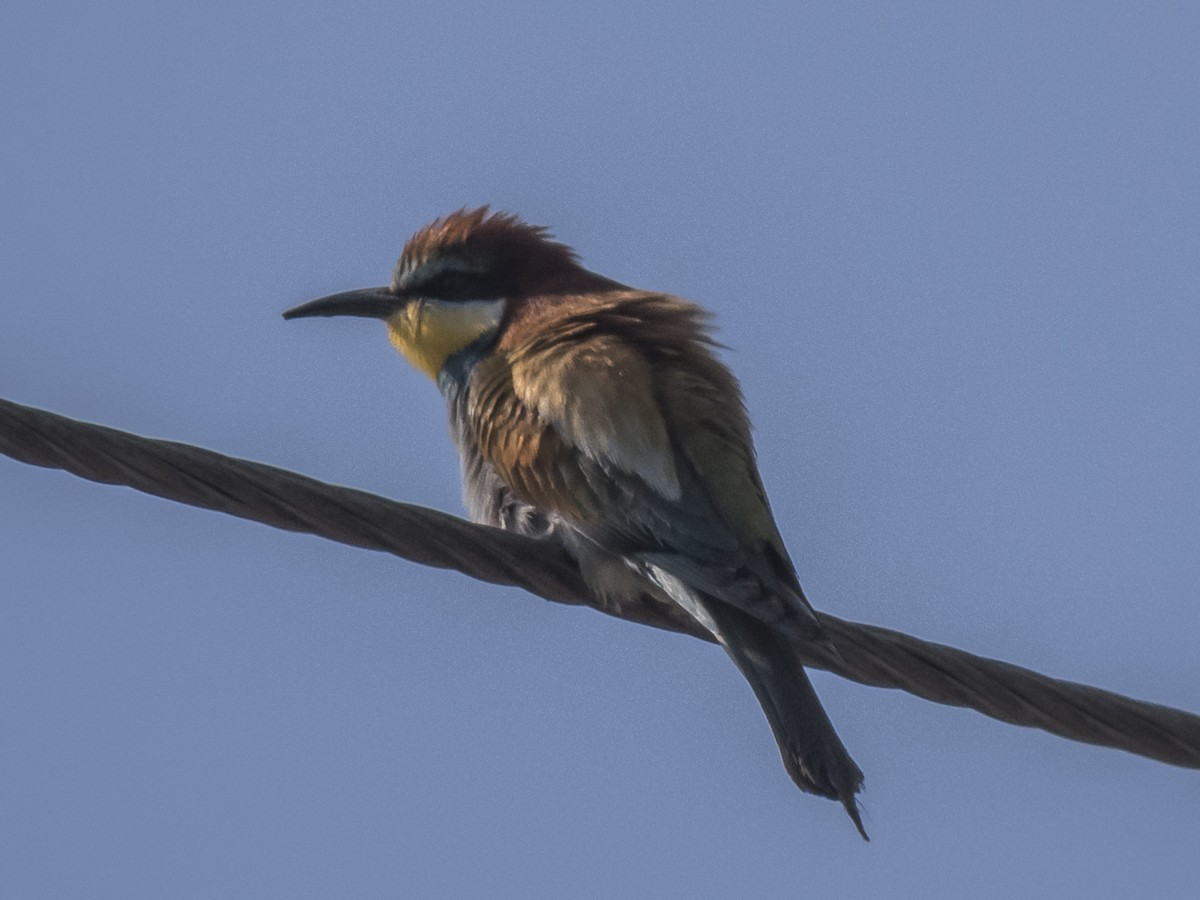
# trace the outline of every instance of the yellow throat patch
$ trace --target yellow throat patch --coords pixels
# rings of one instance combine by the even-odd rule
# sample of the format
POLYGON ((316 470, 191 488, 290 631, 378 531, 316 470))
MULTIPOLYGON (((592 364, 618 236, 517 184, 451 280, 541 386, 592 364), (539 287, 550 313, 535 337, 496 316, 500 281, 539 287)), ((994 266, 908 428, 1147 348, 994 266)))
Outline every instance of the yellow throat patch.
POLYGON ((447 358, 482 336, 495 330, 499 325, 504 309, 504 299, 455 302, 421 299, 415 299, 387 320, 389 339, 410 363, 436 381, 447 358))

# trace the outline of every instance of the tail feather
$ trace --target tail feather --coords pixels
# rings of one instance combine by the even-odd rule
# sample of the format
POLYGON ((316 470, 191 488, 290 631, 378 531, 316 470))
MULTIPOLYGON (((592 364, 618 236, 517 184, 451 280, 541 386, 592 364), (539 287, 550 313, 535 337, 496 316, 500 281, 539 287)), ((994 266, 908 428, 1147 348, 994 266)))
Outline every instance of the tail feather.
POLYGON ((786 639, 768 625, 729 605, 706 597, 705 610, 717 627, 719 640, 754 690, 775 736, 786 769, 800 790, 840 801, 864 840, 868 840, 855 795, 861 790, 863 775, 840 740, 794 650, 786 639))

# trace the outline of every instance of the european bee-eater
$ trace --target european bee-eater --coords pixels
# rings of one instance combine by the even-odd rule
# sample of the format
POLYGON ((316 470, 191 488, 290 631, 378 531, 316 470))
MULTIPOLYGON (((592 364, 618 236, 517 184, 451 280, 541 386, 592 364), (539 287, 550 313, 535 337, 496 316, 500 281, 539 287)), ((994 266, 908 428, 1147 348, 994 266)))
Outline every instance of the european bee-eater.
POLYGON ((672 295, 633 289, 583 268, 573 250, 553 240, 547 230, 486 208, 453 213, 424 227, 407 242, 388 286, 339 293, 293 308, 284 318, 348 315, 383 319, 393 344, 411 363, 436 381, 448 404, 451 430, 460 455, 466 507, 476 521, 563 542, 599 596, 646 594, 677 604, 715 636, 750 683, 775 734, 787 772, 802 790, 841 801, 865 839, 856 798, 863 775, 840 741, 799 660, 794 642, 824 642, 820 620, 807 601, 774 520, 758 473, 746 410, 736 378, 716 356, 705 310, 672 295))

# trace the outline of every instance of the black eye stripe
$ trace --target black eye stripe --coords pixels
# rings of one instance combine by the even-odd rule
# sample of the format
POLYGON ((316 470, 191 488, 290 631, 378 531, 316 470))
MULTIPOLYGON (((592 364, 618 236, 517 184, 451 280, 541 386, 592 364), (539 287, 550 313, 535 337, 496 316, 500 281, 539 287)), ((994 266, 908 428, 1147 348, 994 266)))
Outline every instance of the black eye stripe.
POLYGON ((493 285, 489 284, 489 280, 485 274, 451 269, 438 273, 419 285, 417 291, 433 299, 463 302, 473 300, 495 299, 502 294, 493 285))

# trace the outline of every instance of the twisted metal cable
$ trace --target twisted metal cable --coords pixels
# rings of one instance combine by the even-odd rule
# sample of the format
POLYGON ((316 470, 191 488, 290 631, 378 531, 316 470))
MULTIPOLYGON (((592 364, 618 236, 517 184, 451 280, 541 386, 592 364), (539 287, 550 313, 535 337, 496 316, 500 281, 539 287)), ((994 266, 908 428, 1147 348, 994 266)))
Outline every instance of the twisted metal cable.
MULTIPOLYGON (((424 565, 452 569, 486 582, 516 586, 554 602, 588 606, 631 621, 711 640, 685 613, 645 597, 613 607, 590 593, 573 561, 556 545, 469 522, 434 510, 393 501, 350 488, 329 485, 286 470, 225 456, 187 444, 149 439, 0 400, 0 453, 29 464, 62 469, 92 481, 125 485, 153 495, 364 548, 384 551, 424 565)), ((805 663, 867 685, 897 688, 934 702, 971 708, 1000 721, 1041 729, 1069 739, 1117 748, 1179 766, 1200 768, 1200 716, 1042 675, 1033 671, 892 631, 820 614, 835 652, 806 645, 797 647, 805 663)))

